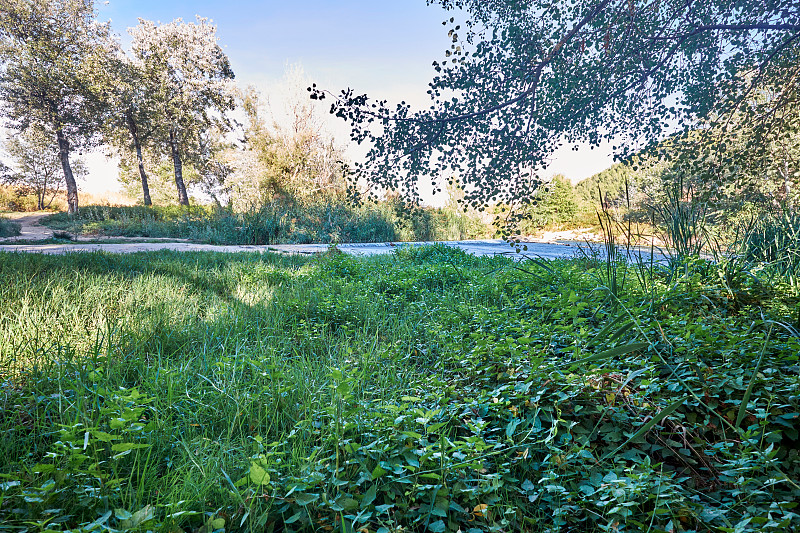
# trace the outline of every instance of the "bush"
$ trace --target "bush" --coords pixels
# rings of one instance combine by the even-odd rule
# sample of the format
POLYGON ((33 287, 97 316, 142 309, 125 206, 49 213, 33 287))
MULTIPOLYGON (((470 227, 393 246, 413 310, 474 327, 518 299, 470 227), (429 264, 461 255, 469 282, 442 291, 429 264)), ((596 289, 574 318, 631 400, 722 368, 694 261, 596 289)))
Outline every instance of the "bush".
POLYGON ((750 230, 746 232, 740 254, 747 262, 761 264, 777 274, 788 278, 795 284, 800 273, 800 213, 784 211, 780 213, 768 213, 763 215, 752 224, 750 230))
POLYGON ((21 234, 21 228, 20 224, 5 218, 0 217, 0 237, 11 237, 16 236, 21 234))
POLYGON ((555 175, 550 182, 543 185, 537 192, 535 200, 525 208, 520 226, 520 230, 524 233, 533 233, 537 230, 545 227, 572 223, 581 211, 575 191, 569 180, 562 175, 555 175))

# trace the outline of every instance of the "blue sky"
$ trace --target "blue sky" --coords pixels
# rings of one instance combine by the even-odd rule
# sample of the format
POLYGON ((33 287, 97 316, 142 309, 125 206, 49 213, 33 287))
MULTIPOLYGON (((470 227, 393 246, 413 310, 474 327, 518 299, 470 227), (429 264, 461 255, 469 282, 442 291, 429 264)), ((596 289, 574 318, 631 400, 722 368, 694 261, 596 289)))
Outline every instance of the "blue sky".
POLYGON ((424 0, 369 1, 361 0, 328 1, 308 0, 302 2, 237 0, 222 1, 150 0, 110 0, 107 4, 98 6, 100 19, 111 19, 113 27, 127 45, 126 29, 136 24, 139 17, 166 23, 180 17, 191 22, 197 14, 210 19, 216 24, 220 43, 228 54, 238 79, 247 84, 263 85, 273 83, 283 75, 286 63, 301 64, 310 77, 331 83, 337 88, 347 86, 357 87, 365 92, 412 85, 425 94, 425 84, 433 72, 431 62, 441 57, 450 43, 440 23, 448 14, 437 6, 426 6, 424 0))
MULTIPOLYGON (((192 22, 197 14, 210 19, 216 24, 220 44, 229 55, 238 83, 255 85, 267 97, 276 90, 289 65, 299 65, 310 80, 335 92, 348 86, 372 97, 394 101, 404 100, 414 105, 426 105, 427 83, 434 73, 431 63, 442 58, 450 43, 442 21, 453 15, 436 6, 427 6, 425 0, 343 0, 339 1, 307 0, 302 2, 239 0, 110 0, 104 3, 97 1, 100 20, 110 20, 114 32, 120 35, 124 47, 129 43, 127 28, 136 25, 138 17, 167 23, 177 18, 192 22)), ((592 150, 586 148, 576 152, 566 149, 556 154, 550 170, 553 174, 559 172, 576 182, 612 164, 609 147, 592 150)), ((95 153, 89 159, 91 174, 82 188, 95 192, 114 189, 115 164, 95 153)), ((341 143, 347 140, 344 122, 332 128, 341 143)))

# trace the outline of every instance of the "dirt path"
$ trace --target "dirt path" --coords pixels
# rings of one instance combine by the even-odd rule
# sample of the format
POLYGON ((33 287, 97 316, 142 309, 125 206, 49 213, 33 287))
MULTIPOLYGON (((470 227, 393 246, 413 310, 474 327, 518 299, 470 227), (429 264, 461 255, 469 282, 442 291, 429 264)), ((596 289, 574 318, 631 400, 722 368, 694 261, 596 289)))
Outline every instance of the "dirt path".
MULTIPOLYGON (((53 237, 53 231, 38 222, 50 212, 13 213, 4 215, 22 225, 21 235, 0 240, 0 252, 13 252, 59 254, 82 252, 134 253, 167 250, 186 252, 196 251, 229 253, 252 252, 262 253, 313 254, 325 252, 330 246, 326 244, 246 246, 242 245, 216 245, 193 243, 180 239, 158 239, 162 242, 141 242, 139 238, 106 237, 110 239, 132 241, 123 243, 78 242, 82 240, 103 241, 104 237, 79 237, 77 242, 61 244, 16 244, 16 241, 30 241, 45 240, 53 237)), ((545 237, 551 242, 542 242, 538 239, 519 244, 527 246, 527 251, 519 254, 503 240, 497 239, 451 241, 440 243, 478 256, 508 255, 516 259, 531 257, 548 259, 573 257, 587 252, 587 244, 578 242, 552 242, 557 237, 574 237, 572 232, 563 234, 553 234, 545 237)), ((434 244, 433 242, 417 242, 413 243, 383 243, 341 244, 336 248, 345 253, 357 256, 368 256, 389 254, 401 246, 416 246, 434 244)))
POLYGON ((15 221, 21 225, 21 235, 4 239, 0 239, 0 242, 11 242, 23 240, 45 240, 53 237, 53 231, 49 228, 38 224, 42 218, 53 213, 48 212, 35 212, 31 213, 27 212, 19 213, 14 212, 1 215, 5 218, 15 221))
MULTIPOLYGON (((180 252, 258 253, 311 254, 324 253, 330 246, 325 244, 242 246, 232 245, 226 246, 180 242, 131 242, 127 243, 80 243, 58 244, 0 244, 0 252, 9 252, 59 254, 82 252, 133 253, 168 250, 180 252)), ((482 240, 441 242, 446 246, 460 249, 475 256, 506 255, 517 260, 528 258, 552 259, 578 257, 591 253, 584 244, 520 243, 527 245, 528 250, 518 254, 503 240, 482 240)), ((431 242, 419 242, 415 243, 385 243, 341 244, 336 247, 342 252, 356 256, 369 256, 389 254, 403 246, 417 246, 435 244, 431 242)), ((663 256, 657 254, 656 261, 664 260, 663 256)), ((645 251, 639 251, 645 256, 645 251)))

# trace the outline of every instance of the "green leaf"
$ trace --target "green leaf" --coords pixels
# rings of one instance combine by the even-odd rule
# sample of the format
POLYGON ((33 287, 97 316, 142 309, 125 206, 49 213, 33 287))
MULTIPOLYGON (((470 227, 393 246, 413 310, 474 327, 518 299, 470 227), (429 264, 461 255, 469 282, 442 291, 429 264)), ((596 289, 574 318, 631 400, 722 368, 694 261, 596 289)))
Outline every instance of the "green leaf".
POLYGON ((421 398, 414 396, 403 396, 402 395, 401 400, 405 402, 423 402, 422 398, 421 398))
POLYGON ((436 520, 438 521, 434 522, 428 526, 428 530, 434 533, 441 533, 445 531, 446 527, 444 521, 440 520, 436 520))
POLYGON ((134 528, 147 522, 155 517, 155 508, 151 505, 147 505, 135 513, 128 519, 122 520, 119 525, 119 529, 134 528))
POLYGON ((348 497, 343 497, 336 500, 337 503, 342 506, 343 510, 348 511, 358 508, 358 501, 352 498, 348 497))
POLYGON ((370 505, 371 505, 376 498, 377 492, 377 484, 372 484, 364 495, 361 501, 361 509, 366 509, 370 505))
POLYGON ((251 462, 251 465, 249 471, 249 476, 252 483, 259 485, 265 485, 270 483, 270 477, 266 470, 261 466, 255 462, 251 462))
POLYGON ((348 442, 344 447, 344 451, 345 451, 350 454, 353 454, 360 449, 361 445, 357 443, 353 442, 348 442))
POLYGON ((372 479, 374 480, 379 478, 387 474, 388 472, 387 470, 378 465, 373 470, 371 474, 372 479))
POLYGON ((293 515, 289 518, 285 520, 285 524, 291 524, 297 521, 303 516, 304 512, 303 511, 299 511, 293 515))
POLYGON ((108 511, 84 528, 86 531, 90 531, 106 523, 112 515, 112 511, 108 511))
POLYGON ((296 503, 302 506, 306 506, 318 500, 320 496, 319 494, 301 493, 295 493, 294 498, 296 503))
POLYGON ((124 443, 113 444, 111 450, 117 452, 123 452, 130 451, 136 449, 142 449, 150 447, 150 444, 124 443))
POLYGON ((100 441, 105 442, 110 442, 113 440, 119 440, 121 437, 110 434, 102 431, 96 430, 91 430, 91 435, 100 441))
POLYGON ((766 347, 769 343, 773 326, 771 325, 764 341, 763 340, 762 348, 751 378, 739 408, 735 424, 736 428, 740 427, 743 420, 746 414, 746 410, 750 400, 763 358, 765 353, 766 347))

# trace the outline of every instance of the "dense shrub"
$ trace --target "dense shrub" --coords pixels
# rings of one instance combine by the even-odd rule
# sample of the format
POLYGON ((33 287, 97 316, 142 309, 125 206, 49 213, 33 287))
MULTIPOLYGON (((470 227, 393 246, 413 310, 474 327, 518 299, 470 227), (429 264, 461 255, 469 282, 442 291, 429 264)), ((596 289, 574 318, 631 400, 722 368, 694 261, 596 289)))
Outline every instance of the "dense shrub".
POLYGON ((0 216, 0 237, 11 237, 19 235, 21 231, 21 227, 20 224, 0 216))
POLYGON ((796 283, 800 275, 800 213, 789 211, 784 211, 777 213, 766 213, 753 222, 748 231, 745 231, 740 253, 748 262, 762 264, 776 273, 791 279, 796 283))

